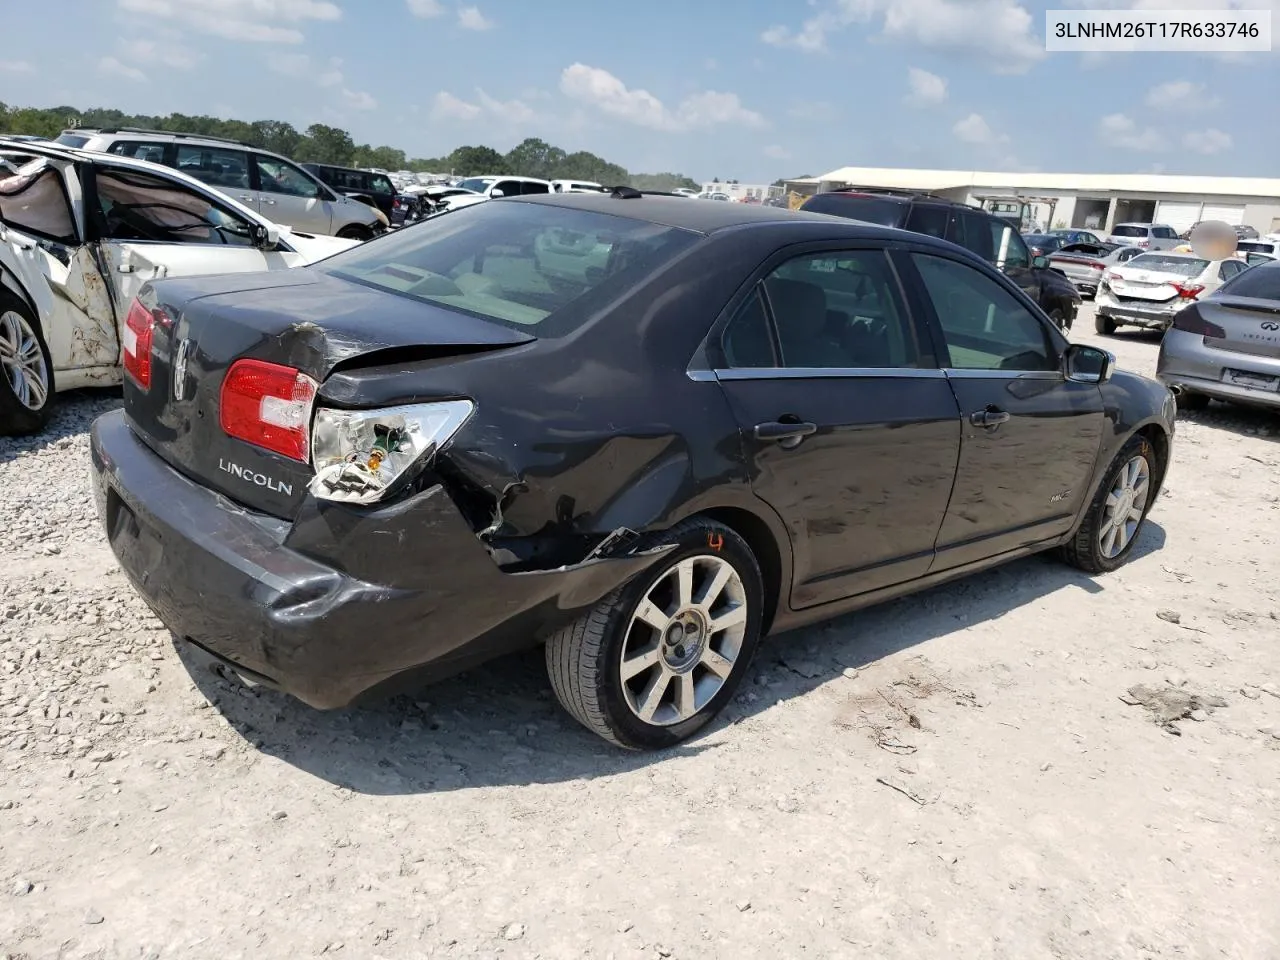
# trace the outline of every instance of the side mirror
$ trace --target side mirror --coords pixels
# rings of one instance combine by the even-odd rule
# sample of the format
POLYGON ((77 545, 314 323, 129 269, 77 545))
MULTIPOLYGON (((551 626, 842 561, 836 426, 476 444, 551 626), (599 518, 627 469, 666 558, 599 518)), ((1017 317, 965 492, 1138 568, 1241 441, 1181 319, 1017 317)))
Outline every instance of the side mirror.
POLYGON ((1112 377, 1116 361, 1115 356, 1110 352, 1082 344, 1072 344, 1067 349, 1064 355, 1065 374, 1068 379, 1085 383, 1104 383, 1112 377))
POLYGON ((267 250, 275 248, 279 242, 280 236, 279 229, 273 224, 264 225, 255 223, 251 228, 252 244, 257 248, 267 250))
POLYGON ((1032 258, 1032 266, 1037 269, 1046 269, 1050 268, 1050 262, 1047 256, 1038 255, 1032 258))
POLYGON ((490 192, 490 198, 501 198, 505 196, 505 192, 499 189, 495 189, 490 192))

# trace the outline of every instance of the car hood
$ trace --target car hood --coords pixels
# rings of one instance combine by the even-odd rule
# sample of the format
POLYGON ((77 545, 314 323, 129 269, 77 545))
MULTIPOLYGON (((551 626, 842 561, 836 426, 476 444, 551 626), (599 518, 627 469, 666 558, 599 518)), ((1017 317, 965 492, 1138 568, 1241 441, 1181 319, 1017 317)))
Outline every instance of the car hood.
POLYGON ((357 240, 297 232, 284 225, 278 225, 280 232, 280 238, 303 257, 305 263, 309 264, 328 257, 359 244, 357 240))

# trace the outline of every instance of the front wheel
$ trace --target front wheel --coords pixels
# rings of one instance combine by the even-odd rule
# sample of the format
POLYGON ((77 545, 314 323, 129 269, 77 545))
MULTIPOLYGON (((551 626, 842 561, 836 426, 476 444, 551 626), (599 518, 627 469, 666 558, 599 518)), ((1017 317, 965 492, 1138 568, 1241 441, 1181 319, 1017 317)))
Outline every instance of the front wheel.
POLYGON ((1129 556, 1152 503, 1159 465, 1153 445, 1144 436, 1135 436, 1128 441, 1113 461, 1075 536, 1062 548, 1064 560, 1090 574, 1109 572, 1119 567, 1129 556))
POLYGON ((1095 317, 1095 330, 1098 334, 1110 336, 1114 334, 1116 330, 1116 322, 1112 317, 1099 313, 1095 317))
POLYGON ((747 543, 727 526, 699 518, 683 522, 660 537, 654 545, 672 545, 655 568, 608 595, 592 610, 551 637, 546 646, 547 667, 553 688, 563 707, 584 726, 611 742, 628 749, 655 749, 671 746, 690 737, 712 720, 732 697, 760 640, 764 591, 759 566, 747 543))
POLYGON ((0 289, 0 435, 19 435, 37 433, 45 427, 51 415, 54 388, 52 360, 39 326, 27 305, 8 292, 0 289))

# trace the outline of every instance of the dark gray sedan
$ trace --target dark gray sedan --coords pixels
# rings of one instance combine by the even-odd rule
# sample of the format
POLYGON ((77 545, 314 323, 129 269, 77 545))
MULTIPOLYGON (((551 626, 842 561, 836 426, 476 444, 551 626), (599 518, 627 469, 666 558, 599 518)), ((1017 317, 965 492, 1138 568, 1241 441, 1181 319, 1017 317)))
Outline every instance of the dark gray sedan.
POLYGON ((1164 335, 1158 359, 1157 377, 1173 390, 1181 408, 1204 408, 1212 398, 1280 408, 1280 261, 1271 261, 1245 270, 1209 296, 1176 313, 1172 327, 1164 335))

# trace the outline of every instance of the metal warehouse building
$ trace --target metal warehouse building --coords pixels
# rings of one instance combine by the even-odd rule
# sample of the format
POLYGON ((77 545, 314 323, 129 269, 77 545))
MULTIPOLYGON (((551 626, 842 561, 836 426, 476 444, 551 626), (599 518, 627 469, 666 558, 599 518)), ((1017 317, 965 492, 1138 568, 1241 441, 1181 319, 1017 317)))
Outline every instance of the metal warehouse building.
POLYGON ((1262 233, 1280 232, 1280 179, 1129 174, 1124 175, 1013 173, 845 167, 818 177, 785 181, 789 190, 804 194, 851 188, 858 189, 926 192, 982 207, 1006 199, 1030 204, 1041 228, 1070 227, 1107 231, 1119 222, 1152 222, 1168 224, 1181 233, 1200 220, 1222 220, 1232 224, 1247 224, 1262 233))

